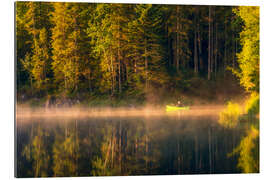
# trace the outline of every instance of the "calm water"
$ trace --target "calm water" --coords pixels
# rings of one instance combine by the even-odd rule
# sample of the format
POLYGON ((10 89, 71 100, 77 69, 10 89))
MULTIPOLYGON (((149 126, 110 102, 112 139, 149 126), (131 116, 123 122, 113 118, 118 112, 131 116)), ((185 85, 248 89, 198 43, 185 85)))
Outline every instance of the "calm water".
POLYGON ((227 157, 239 143, 244 134, 244 129, 237 128, 231 129, 225 129, 217 123, 218 116, 203 116, 199 117, 187 116, 164 116, 158 117, 144 116, 133 117, 67 118, 31 118, 26 121, 23 118, 17 117, 17 173, 18 177, 48 176, 70 176, 127 175, 164 174, 168 175, 175 174, 235 173, 241 172, 237 168, 237 157, 227 157))

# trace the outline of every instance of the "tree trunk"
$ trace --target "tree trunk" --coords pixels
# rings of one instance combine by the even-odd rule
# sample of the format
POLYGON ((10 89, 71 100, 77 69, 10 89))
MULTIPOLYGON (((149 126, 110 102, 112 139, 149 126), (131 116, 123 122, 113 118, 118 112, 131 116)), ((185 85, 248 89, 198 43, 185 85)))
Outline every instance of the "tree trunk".
POLYGON ((126 82, 128 82, 128 65, 126 61, 125 65, 126 77, 126 82))
POLYGON ((115 76, 114 69, 113 60, 112 53, 109 54, 111 54, 110 58, 111 62, 111 75, 112 79, 111 90, 111 96, 113 96, 115 88, 115 76))
POLYGON ((233 63, 233 67, 234 69, 235 59, 235 36, 233 31, 233 38, 232 42, 233 46, 233 48, 232 52, 233 50, 232 55, 233 63))
POLYGON ((215 77, 217 73, 217 63, 218 49, 218 36, 217 38, 218 33, 217 22, 216 24, 216 32, 215 36, 216 34, 215 39, 215 77))
POLYGON ((170 37, 169 39, 170 36, 169 35, 168 22, 166 24, 165 30, 166 28, 167 42, 167 49, 168 55, 167 53, 168 57, 168 65, 171 66, 171 62, 170 47, 170 37))
POLYGON ((199 69, 202 70, 203 70, 204 65, 203 67, 202 51, 201 42, 200 31, 198 31, 198 40, 199 54, 199 58, 200 64, 199 69))
POLYGON ((92 92, 91 79, 91 72, 89 72, 88 75, 88 81, 89 87, 89 91, 92 92))
POLYGON ((235 60, 235 64, 237 61, 237 40, 235 36, 235 54, 234 52, 235 60))
POLYGON ((145 84, 146 88, 146 92, 148 89, 148 67, 147 52, 147 41, 145 37, 145 72, 146 76, 145 80, 146 86, 145 84))
POLYGON ((211 76, 211 6, 209 6, 209 20, 208 18, 209 22, 209 28, 208 37, 209 35, 208 40, 208 80, 210 80, 211 76))
MULTIPOLYGON (((76 47, 75 54, 75 58, 73 63, 75 66, 75 71, 76 73, 74 79, 75 81, 75 92, 77 91, 78 87, 78 81, 77 83, 78 79, 78 75, 76 75, 78 72, 77 70, 79 69, 79 63, 77 59, 78 55, 79 56, 77 52, 78 52, 77 36, 76 34, 75 39, 75 49, 76 47)), ((79 32, 78 31, 77 20, 77 17, 74 17, 75 23, 75 31, 79 32)))
POLYGON ((214 8, 213 15, 211 21, 211 73, 213 72, 214 66, 214 22, 215 10, 214 8))
POLYGON ((195 23, 194 38, 194 73, 197 74, 198 72, 198 62, 197 47, 197 27, 196 16, 195 18, 195 23))
POLYGON ((64 81, 65 87, 65 91, 67 91, 67 78, 65 73, 64 81))
POLYGON ((134 72, 137 73, 137 63, 135 58, 134 63, 134 72))
POLYGON ((177 4, 177 25, 176 40, 176 68, 178 72, 179 69, 179 7, 177 4))
POLYGON ((121 94, 121 63, 119 58, 118 67, 118 81, 119 85, 118 83, 119 87, 119 91, 121 94))
POLYGON ((227 34, 226 30, 227 32, 226 21, 226 16, 225 18, 225 32, 224 30, 225 35, 225 39, 224 48, 225 48, 224 53, 224 75, 225 77, 225 73, 227 64, 227 50, 226 46, 227 42, 227 34))
POLYGON ((118 57, 119 67, 118 65, 119 69, 118 67, 119 72, 118 70, 118 75, 119 89, 119 93, 121 93, 121 88, 122 90, 121 85, 121 67, 120 52, 120 27, 119 16, 118 19, 118 57))

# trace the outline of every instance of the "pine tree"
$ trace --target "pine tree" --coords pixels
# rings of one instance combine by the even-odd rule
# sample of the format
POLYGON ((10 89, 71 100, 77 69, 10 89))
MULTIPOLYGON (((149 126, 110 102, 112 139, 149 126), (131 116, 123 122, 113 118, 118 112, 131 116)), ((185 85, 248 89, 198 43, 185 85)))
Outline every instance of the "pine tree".
POLYGON ((144 79, 146 92, 150 85, 158 84, 159 85, 163 84, 166 79, 165 61, 164 58, 165 54, 164 42, 166 34, 165 33, 165 22, 163 18, 165 11, 162 6, 156 5, 151 5, 136 5, 135 10, 136 14, 136 18, 129 24, 130 30, 130 39, 129 41, 131 46, 128 48, 131 50, 129 55, 135 63, 136 72, 135 72, 137 76, 140 76, 144 79))
POLYGON ((55 82, 60 83, 64 86, 64 90, 68 93, 77 92, 80 83, 80 79, 83 75, 88 76, 87 71, 87 65, 89 60, 88 55, 88 40, 86 34, 82 29, 86 29, 87 22, 84 18, 88 15, 85 11, 86 7, 84 4, 78 3, 54 3, 54 10, 52 20, 55 25, 52 31, 52 36, 53 60, 52 67, 54 72, 55 82), (83 14, 86 16, 81 16, 83 14))
POLYGON ((110 89, 112 96, 117 89, 120 94, 122 88, 124 67, 124 49, 126 42, 126 37, 125 26, 128 21, 128 15, 126 12, 127 9, 125 5, 119 4, 98 4, 96 8, 94 18, 90 24, 89 23, 88 34, 92 41, 94 47, 93 52, 97 55, 100 60, 100 64, 102 75, 100 87, 102 92, 106 92, 110 89))
POLYGON ((25 59, 20 62, 23 62, 25 69, 27 65, 27 69, 31 80, 31 87, 32 85, 32 77, 35 82, 36 87, 38 90, 42 90, 42 85, 47 82, 46 76, 49 71, 50 57, 50 53, 49 46, 50 48, 49 37, 49 31, 51 24, 49 20, 49 13, 48 13, 51 9, 51 3, 31 2, 26 3, 27 8, 28 8, 24 18, 25 28, 31 37, 31 50, 25 58, 25 59), (31 68, 26 64, 31 63, 31 68))
POLYGON ((48 69, 50 59, 49 52, 47 33, 45 28, 43 28, 43 29, 39 31, 38 38, 39 39, 34 39, 34 46, 32 60, 31 62, 33 66, 33 68, 31 72, 32 73, 35 80, 36 80, 38 90, 40 87, 41 89, 42 84, 46 83, 47 79, 46 76, 48 69))
POLYGON ((30 79, 29 76, 30 71, 27 70, 29 69, 25 69, 23 63, 22 63, 27 57, 26 55, 30 53, 32 44, 31 41, 31 36, 27 30, 26 25, 26 15, 25 15, 28 9, 27 2, 16 2, 15 7, 16 5, 16 52, 17 78, 17 88, 19 89, 24 85, 28 83, 30 79))
POLYGON ((187 67, 188 62, 191 56, 191 52, 189 46, 189 34, 188 34, 191 29, 191 26, 192 22, 189 18, 190 12, 191 14, 191 10, 190 8, 185 6, 176 5, 174 6, 169 6, 170 15, 168 21, 168 30, 169 36, 171 40, 172 45, 171 46, 173 50, 173 64, 177 71, 182 67, 183 68, 187 67))

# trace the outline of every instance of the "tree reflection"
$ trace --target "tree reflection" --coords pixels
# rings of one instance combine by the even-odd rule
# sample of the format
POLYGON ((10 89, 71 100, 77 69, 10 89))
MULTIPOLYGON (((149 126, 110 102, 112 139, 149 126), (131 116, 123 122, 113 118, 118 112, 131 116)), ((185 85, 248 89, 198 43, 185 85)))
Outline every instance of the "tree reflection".
MULTIPOLYGON (((39 121, 28 125, 23 129, 19 131, 22 138, 22 151, 19 151, 19 165, 25 167, 19 173, 19 177, 42 177, 51 176, 59 177, 68 176, 98 176, 123 175, 175 174, 217 173, 237 172, 235 160, 231 158, 227 158, 227 154, 233 150, 240 141, 241 134, 237 130, 223 129, 212 123, 216 122, 208 119, 190 120, 191 119, 181 120, 177 119, 133 118, 106 118, 102 119, 82 119, 60 120, 50 124, 45 121, 39 121), (233 139, 227 134, 238 133, 233 139)), ((251 150, 254 145, 250 145, 251 150)), ((242 151, 242 149, 234 153, 242 151)))
POLYGON ((145 174, 149 173, 151 168, 155 163, 155 159, 159 158, 156 153, 154 156, 154 150, 151 146, 151 135, 147 131, 146 126, 144 122, 140 120, 136 121, 130 121, 132 122, 122 121, 112 122, 104 127, 102 131, 103 133, 103 137, 100 149, 100 154, 93 159, 92 164, 93 168, 91 172, 93 176, 102 175, 118 175, 141 174, 145 174))
POLYGON ((46 145, 46 141, 48 138, 48 133, 46 133, 38 124, 38 127, 34 133, 37 134, 31 136, 29 144, 25 146, 22 154, 26 157, 26 159, 32 163, 32 172, 31 170, 29 176, 40 177, 44 177, 48 176, 50 161, 50 157, 48 152, 49 148, 47 144, 46 145))
POLYGON ((103 136, 101 144, 101 147, 99 151, 99 155, 95 157, 93 161, 92 162, 92 168, 93 168, 91 172, 93 176, 99 176, 103 175, 104 176, 108 175, 112 175, 118 171, 119 171, 119 168, 117 168, 114 166, 115 156, 116 150, 117 152, 116 145, 116 129, 110 124, 102 128, 103 136))
POLYGON ((259 172, 259 131, 255 128, 252 125, 247 134, 247 136, 242 139, 239 145, 230 155, 234 155, 239 154, 238 165, 239 168, 245 173, 250 173, 259 172))
POLYGON ((228 154, 228 157, 238 156, 238 162, 237 166, 242 172, 247 173, 259 173, 259 94, 251 94, 250 98, 246 101, 245 114, 240 115, 239 105, 229 103, 227 110, 223 111, 220 116, 219 123, 223 126, 227 128, 234 128, 238 125, 242 126, 242 127, 246 129, 246 135, 242 137, 242 138, 238 146, 234 148, 233 152, 228 154), (238 122, 241 121, 239 125, 238 122))
POLYGON ((65 128, 65 133, 60 134, 62 133, 57 132, 56 134, 55 141, 53 147, 53 168, 54 176, 78 176, 78 159, 80 155, 78 152, 79 152, 79 142, 77 134, 77 130, 78 129, 74 128, 69 129, 65 128))

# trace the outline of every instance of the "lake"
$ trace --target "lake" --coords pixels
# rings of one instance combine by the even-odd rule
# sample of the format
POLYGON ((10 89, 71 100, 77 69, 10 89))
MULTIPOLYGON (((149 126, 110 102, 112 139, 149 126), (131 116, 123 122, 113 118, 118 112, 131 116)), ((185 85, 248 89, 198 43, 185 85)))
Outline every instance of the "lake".
POLYGON ((185 112, 167 113, 161 110, 123 110, 119 111, 115 110, 76 111, 76 113, 67 114, 70 110, 57 111, 50 110, 28 112, 17 108, 17 119, 16 125, 17 133, 17 142, 15 140, 17 160, 17 177, 78 176, 135 175, 164 175, 187 174, 235 173, 241 173, 237 166, 237 156, 228 156, 238 145, 245 134, 245 128, 239 125, 235 128, 229 129, 222 127, 218 122, 218 118, 219 108, 213 109, 209 108, 195 108, 185 112))

